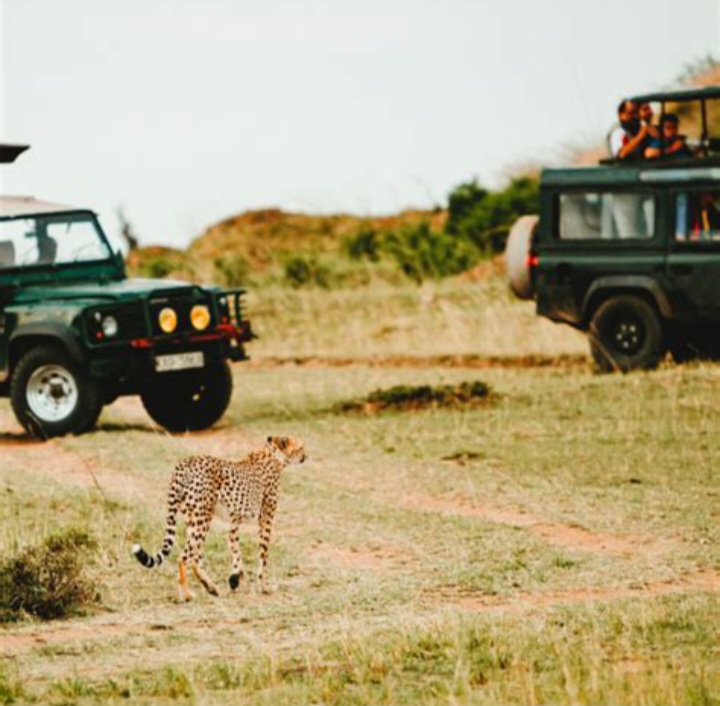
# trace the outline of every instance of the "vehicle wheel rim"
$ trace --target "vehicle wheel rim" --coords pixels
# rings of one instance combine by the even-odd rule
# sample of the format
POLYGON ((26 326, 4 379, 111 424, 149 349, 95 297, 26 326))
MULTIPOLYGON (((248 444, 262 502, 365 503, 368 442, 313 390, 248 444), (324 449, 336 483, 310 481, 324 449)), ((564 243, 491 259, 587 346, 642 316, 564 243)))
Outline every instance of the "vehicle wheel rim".
POLYGON ((77 384, 73 375, 66 369, 57 365, 47 365, 39 368, 33 372, 28 381, 26 388, 26 394, 27 402, 31 412, 41 421, 50 422, 62 421, 71 415, 77 406, 79 396, 77 384))
POLYGON ((614 347, 623 354, 627 355, 631 355, 638 352, 644 344, 645 334, 642 324, 637 320, 633 318, 623 318, 617 322, 612 334, 612 342, 614 347))

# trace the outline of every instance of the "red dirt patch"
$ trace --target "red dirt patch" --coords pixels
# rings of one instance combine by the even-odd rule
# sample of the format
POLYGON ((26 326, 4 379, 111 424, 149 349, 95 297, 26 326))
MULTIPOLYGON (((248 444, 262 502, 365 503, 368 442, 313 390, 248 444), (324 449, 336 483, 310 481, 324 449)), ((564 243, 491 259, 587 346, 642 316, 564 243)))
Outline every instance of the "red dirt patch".
POLYGON ((284 358, 280 357, 264 357, 250 360, 245 365, 260 369, 270 369, 282 367, 334 368, 351 367, 392 368, 433 368, 437 367, 481 369, 498 368, 545 368, 549 367, 570 368, 588 368, 589 360, 586 355, 572 354, 564 354, 556 356, 528 355, 522 356, 441 355, 437 356, 414 356, 400 355, 361 357, 325 357, 317 356, 284 358))
POLYGON ((431 604, 465 611, 519 612, 539 607, 550 607, 561 604, 586 602, 605 601, 637 597, 653 597, 672 594, 699 592, 715 593, 720 592, 720 571, 709 569, 680 579, 654 582, 636 586, 588 587, 547 592, 519 593, 510 599, 473 592, 464 591, 454 586, 427 592, 422 599, 431 604))
POLYGON ((526 529, 550 544, 578 550, 617 555, 661 554, 669 548, 666 541, 661 541, 653 537, 599 533, 594 533, 578 525, 545 522, 520 510, 471 505, 467 500, 434 498, 412 496, 404 500, 403 505, 406 509, 435 512, 466 517, 477 517, 487 521, 526 529))

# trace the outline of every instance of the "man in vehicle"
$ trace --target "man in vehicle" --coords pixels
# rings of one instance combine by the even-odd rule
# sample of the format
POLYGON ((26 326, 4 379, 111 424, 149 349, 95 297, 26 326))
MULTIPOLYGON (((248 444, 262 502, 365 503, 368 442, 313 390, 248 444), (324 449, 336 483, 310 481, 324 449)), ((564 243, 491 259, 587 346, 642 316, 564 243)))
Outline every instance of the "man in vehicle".
POLYGON ((608 138, 611 155, 619 160, 627 160, 642 159, 647 145, 649 130, 648 126, 643 124, 640 119, 637 105, 633 101, 623 100, 618 107, 618 114, 619 124, 610 134, 608 138))
POLYGON ((641 124, 647 127, 649 137, 655 139, 659 137, 659 132, 658 127, 653 124, 654 116, 654 112, 650 103, 641 103, 638 108, 638 112, 641 124))

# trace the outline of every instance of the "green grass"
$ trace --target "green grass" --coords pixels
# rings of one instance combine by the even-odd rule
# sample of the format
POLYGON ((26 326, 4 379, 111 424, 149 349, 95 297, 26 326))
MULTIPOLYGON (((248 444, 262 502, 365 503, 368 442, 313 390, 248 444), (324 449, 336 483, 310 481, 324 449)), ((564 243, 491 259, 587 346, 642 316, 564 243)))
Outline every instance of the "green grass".
MULTIPOLYGON (((9 431, 0 440, 0 554, 14 554, 67 527, 91 531, 99 546, 89 571, 101 587, 102 607, 92 615, 42 624, 30 618, 1 629, 0 703, 94 704, 365 703, 628 703, 710 704, 720 702, 718 643, 718 482, 720 365, 667 366, 647 375, 595 376, 588 367, 509 368, 395 367, 356 364, 340 367, 317 365, 235 366, 235 391, 229 412, 213 432, 171 436, 153 428, 138 402, 122 400, 104 411, 97 432, 40 444, 21 443, 7 403, 0 404, 0 423, 9 431), (258 596, 253 580, 236 595, 207 596, 198 585, 194 604, 175 603, 175 558, 158 571, 143 570, 129 554, 135 540, 152 552, 161 545, 168 478, 176 461, 191 452, 239 457, 270 434, 292 434, 304 438, 311 462, 285 473, 270 559, 271 595, 258 596), (395 386, 451 386, 478 380, 492 389, 492 404, 365 415, 336 413, 337 406, 395 386)), ((208 571, 225 587, 230 564, 222 520, 211 529, 206 552, 208 571)), ((308 356, 357 354, 352 336, 327 348, 308 331, 308 356)), ((347 334, 363 297, 346 292, 348 312, 335 316, 338 329, 347 334)), ((415 326, 419 291, 395 292, 387 306, 393 316, 405 296, 415 326)), ((527 321, 500 301, 512 339, 522 339, 527 321)), ((420 343, 433 337, 415 327, 401 340, 405 351, 428 354, 420 343)), ((249 525, 242 544, 249 571, 256 567, 256 530, 249 525)), ((555 340, 544 355, 574 352, 555 340)), ((261 344, 268 350, 283 336, 281 327, 261 344)), ((369 310, 357 322, 359 332, 371 324, 369 310)), ((433 355, 451 345, 437 341, 433 355)), ((393 354, 392 345, 379 348, 381 355, 393 354)))

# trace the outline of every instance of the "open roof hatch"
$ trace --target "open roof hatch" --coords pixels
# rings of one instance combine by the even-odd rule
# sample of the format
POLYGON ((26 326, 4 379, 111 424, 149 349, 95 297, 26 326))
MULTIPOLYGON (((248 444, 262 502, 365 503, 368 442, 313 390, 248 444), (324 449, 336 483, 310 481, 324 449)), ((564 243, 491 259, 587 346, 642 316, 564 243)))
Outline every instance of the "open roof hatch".
POLYGON ((5 164, 14 162, 19 155, 26 150, 29 149, 29 145, 18 145, 14 144, 0 143, 0 164, 5 164))

